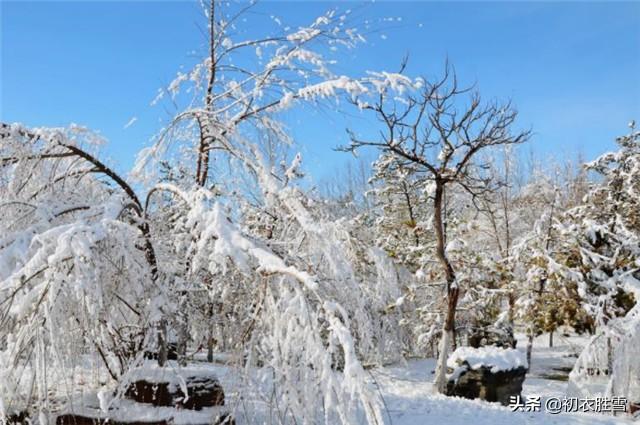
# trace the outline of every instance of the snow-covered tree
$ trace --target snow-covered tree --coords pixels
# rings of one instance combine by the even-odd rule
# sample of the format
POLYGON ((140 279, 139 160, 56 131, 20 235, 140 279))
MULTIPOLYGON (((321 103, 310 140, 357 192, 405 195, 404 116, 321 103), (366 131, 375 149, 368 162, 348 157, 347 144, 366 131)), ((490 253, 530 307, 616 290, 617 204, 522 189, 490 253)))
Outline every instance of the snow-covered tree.
POLYGON ((434 253, 441 265, 447 288, 446 297, 447 308, 444 321, 435 381, 436 388, 442 393, 445 388, 446 362, 455 327, 455 314, 460 291, 454 268, 447 253, 447 235, 443 220, 444 215, 445 189, 458 185, 474 197, 492 187, 483 172, 485 166, 477 154, 488 148, 524 142, 530 134, 526 131, 513 133, 511 128, 518 114, 508 104, 482 103, 478 93, 471 96, 468 105, 460 105, 466 90, 460 88, 455 77, 447 65, 443 78, 432 82, 421 80, 417 90, 408 92, 402 98, 383 90, 380 95, 366 101, 362 95, 353 102, 364 109, 373 112, 383 125, 383 137, 378 140, 363 139, 351 131, 351 143, 344 150, 355 151, 361 147, 370 146, 380 149, 383 153, 392 155, 400 164, 416 167, 423 176, 424 190, 429 191, 433 204, 433 226, 436 238, 434 253))
POLYGON ((605 154, 587 165, 588 169, 596 172, 603 178, 589 192, 582 205, 567 212, 558 226, 561 233, 562 246, 554 257, 557 269, 569 281, 575 284, 584 308, 594 318, 598 330, 577 361, 571 376, 574 391, 580 392, 589 391, 585 385, 590 379, 588 371, 600 368, 608 377, 607 393, 611 396, 623 396, 636 401, 640 395, 637 383, 640 373, 637 362, 631 352, 637 348, 640 335, 638 303, 640 295, 640 134, 632 122, 630 134, 617 139, 618 151, 605 154))
POLYGON ((373 184, 372 195, 375 205, 379 211, 379 215, 375 221, 376 245, 382 247, 389 255, 414 273, 423 267, 424 257, 430 253, 429 249, 433 242, 431 230, 431 213, 428 203, 429 193, 424 192, 422 179, 415 168, 411 164, 405 165, 398 163, 392 154, 383 154, 373 163, 374 173, 371 180, 373 184))
POLYGON ((0 136, 0 189, 2 204, 0 255, 0 371, 2 411, 36 406, 45 419, 52 404, 48 393, 52 389, 73 391, 76 387, 73 373, 78 353, 88 353, 98 371, 104 372, 101 382, 119 378, 152 342, 151 324, 157 321, 167 303, 143 204, 129 185, 93 153, 101 138, 78 125, 67 129, 27 129, 19 125, 2 125, 0 136))
POLYGON ((180 74, 158 97, 171 96, 177 105, 187 103, 141 154, 133 173, 145 187, 145 197, 140 197, 128 182, 81 145, 97 139, 83 129, 29 129, 16 125, 3 125, 0 152, 3 207, 11 210, 0 219, 3 231, 0 258, 3 269, 0 281, 0 351, 3 383, 0 407, 39 408, 45 416, 51 401, 51 362, 68 361, 70 367, 58 363, 56 382, 69 382, 77 362, 98 358, 111 378, 98 380, 103 386, 127 385, 119 378, 142 360, 145 351, 157 351, 160 366, 166 365, 168 339, 176 338, 180 363, 187 362, 189 344, 207 344, 210 351, 223 348, 239 355, 239 400, 256 400, 252 408, 243 403, 241 415, 259 414, 259 396, 273 400, 266 407, 283 423, 383 423, 380 399, 369 386, 360 360, 379 362, 396 357, 401 348, 390 335, 398 316, 392 310, 401 296, 393 280, 396 271, 383 253, 357 244, 348 227, 313 209, 313 200, 297 187, 302 158, 298 155, 292 160, 279 154, 291 140, 277 114, 297 103, 390 90, 400 91, 414 82, 390 73, 372 73, 358 80, 332 73, 334 50, 351 49, 365 39, 349 23, 349 10, 340 15, 333 9, 302 27, 280 27, 261 38, 242 38, 242 20, 251 16, 255 3, 222 5, 212 1, 205 9, 209 27, 208 54, 188 71, 180 74), (212 322, 226 329, 212 331, 212 322))

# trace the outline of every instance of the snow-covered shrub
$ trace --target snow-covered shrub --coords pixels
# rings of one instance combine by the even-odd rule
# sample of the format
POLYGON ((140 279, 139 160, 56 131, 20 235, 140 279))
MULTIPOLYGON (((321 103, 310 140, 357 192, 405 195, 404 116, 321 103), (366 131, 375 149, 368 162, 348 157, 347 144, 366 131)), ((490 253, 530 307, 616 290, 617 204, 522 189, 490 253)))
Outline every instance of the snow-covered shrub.
POLYGON ((593 387, 594 375, 605 376, 606 395, 638 398, 636 383, 640 366, 636 358, 638 345, 640 288, 640 134, 632 124, 630 134, 617 139, 619 151, 605 154, 586 166, 601 175, 603 180, 595 184, 584 200, 584 204, 567 212, 557 226, 560 236, 560 244, 553 254, 552 263, 556 271, 567 281, 575 285, 584 309, 590 314, 598 327, 596 334, 581 354, 570 376, 570 391, 584 395, 605 392, 605 386, 593 387))

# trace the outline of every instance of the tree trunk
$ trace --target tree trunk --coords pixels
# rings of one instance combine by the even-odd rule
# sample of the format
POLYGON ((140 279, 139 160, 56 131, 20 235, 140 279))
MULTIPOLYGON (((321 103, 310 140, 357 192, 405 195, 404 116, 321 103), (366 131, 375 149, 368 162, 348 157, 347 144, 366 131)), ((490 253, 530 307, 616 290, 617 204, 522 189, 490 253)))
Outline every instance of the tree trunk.
POLYGON ((209 303, 208 309, 209 313, 209 321, 207 341, 207 361, 211 363, 213 361, 213 357, 214 335, 213 337, 214 327, 212 322, 213 314, 213 304, 209 303))
POLYGON ((451 331, 443 330, 443 331, 439 346, 439 350, 436 368, 436 374, 434 380, 434 387, 436 391, 440 393, 444 393, 446 389, 446 363, 448 358, 450 342, 453 336, 451 331))
POLYGON ((531 366, 531 361, 532 351, 534 336, 533 331, 531 331, 528 337, 526 351, 527 366, 530 370, 531 366))
MULTIPOLYGON (((531 326, 530 333, 528 338, 527 351, 527 364, 530 369, 531 367, 531 353, 533 344, 533 340, 535 335, 533 324, 531 326)), ((536 292, 537 296, 536 303, 540 300, 544 291, 546 279, 541 279, 539 282, 539 286, 536 292)))
MULTIPOLYGON (((205 114, 205 118, 199 117, 198 122, 200 133, 200 143, 198 149, 198 155, 196 171, 196 178, 197 184, 203 187, 206 185, 208 175, 210 155, 210 148, 214 141, 209 130, 209 116, 205 114)), ((208 72, 208 78, 205 99, 205 109, 208 113, 212 111, 214 96, 214 87, 216 80, 216 70, 215 39, 216 35, 215 30, 215 0, 210 0, 209 21, 209 58, 210 62, 208 72)))
POLYGON ((187 291, 181 291, 179 304, 178 321, 177 325, 178 329, 178 334, 177 349, 178 361, 181 366, 187 366, 187 361, 186 356, 187 350, 187 346, 189 338, 188 317, 187 313, 188 309, 187 302, 187 291))
POLYGON ((555 332, 551 331, 550 330, 549 337, 549 347, 552 348, 553 348, 553 333, 555 332))
POLYGON ((165 319, 161 319, 158 325, 158 365, 161 367, 165 366, 168 360, 168 353, 167 330, 167 325, 165 319))
POLYGON ((444 393, 446 389, 446 373, 447 369, 446 364, 449 354, 449 349, 454 338, 455 324, 455 316, 459 294, 459 289, 455 280, 455 274, 453 268, 446 255, 445 242, 446 237, 442 219, 444 192, 444 182, 436 178, 436 188, 434 196, 434 225, 436 233, 436 255, 444 270, 447 284, 447 292, 446 296, 447 308, 440 345, 439 355, 437 360, 436 373, 434 381, 435 389, 440 393, 444 393))
POLYGON ((419 235, 416 233, 416 226, 417 222, 414 214, 410 196, 409 193, 406 182, 403 179, 402 186, 403 192, 407 206, 410 219, 416 247, 420 245, 419 235))
MULTIPOLYGON (((213 140, 208 133, 208 129, 209 119, 203 122, 202 118, 198 118, 198 122, 200 133, 200 142, 198 150, 198 156, 196 172, 196 182, 200 187, 205 187, 207 182, 209 166, 210 150, 213 140)), ((214 88, 216 77, 215 36, 215 0, 210 0, 209 21, 209 52, 210 58, 209 72, 205 100, 205 109, 210 112, 213 106, 214 88)), ((213 362, 213 346, 215 340, 213 336, 213 326, 209 325, 207 340, 207 362, 213 362)), ((209 304, 210 319, 213 315, 213 305, 209 304)))
POLYGON ((208 332, 207 347, 207 362, 212 363, 213 361, 213 343, 214 341, 212 333, 212 328, 210 328, 208 332))
POLYGON ((610 335, 608 338, 607 336, 607 370, 605 371, 605 375, 610 376, 612 376, 613 370, 613 348, 612 343, 610 335))
POLYGON ((513 331, 514 328, 515 308, 515 297, 513 291, 514 290, 509 290, 508 295, 508 319, 509 325, 513 331))

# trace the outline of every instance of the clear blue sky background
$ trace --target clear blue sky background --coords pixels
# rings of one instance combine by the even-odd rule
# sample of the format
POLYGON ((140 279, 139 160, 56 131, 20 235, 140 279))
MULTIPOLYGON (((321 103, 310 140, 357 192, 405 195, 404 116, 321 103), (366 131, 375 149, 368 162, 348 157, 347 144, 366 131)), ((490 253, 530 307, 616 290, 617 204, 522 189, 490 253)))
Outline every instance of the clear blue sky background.
MULTIPOLYGON (((588 159, 613 147, 613 138, 627 131, 626 124, 632 119, 640 120, 640 2, 378 2, 374 3, 342 2, 338 7, 358 9, 360 17, 376 23, 387 17, 401 18, 401 22, 379 24, 386 29, 368 36, 368 43, 338 64, 341 73, 359 75, 365 70, 396 70, 405 52, 410 54, 409 74, 435 75, 448 55, 463 82, 476 83, 485 98, 511 98, 520 111, 520 124, 535 131, 530 148, 541 158, 572 156, 579 151, 588 159)), ((205 27, 198 2, 80 1, 55 2, 1 1, 1 32, 0 120, 38 126, 60 126, 75 122, 98 130, 110 140, 105 152, 121 172, 129 169, 136 153, 169 117, 164 108, 149 106, 158 89, 170 82, 181 64, 192 62, 189 52, 202 50, 204 40, 198 25, 205 27), (124 126, 135 115, 138 121, 125 130, 124 126)), ((329 175, 348 158, 344 154, 331 151, 347 139, 343 128, 370 126, 374 119, 358 115, 340 116, 329 112, 311 113, 307 111, 285 115, 302 151, 307 168, 319 179, 329 175)), ((306 24, 318 14, 338 4, 330 2, 279 1, 262 3, 258 8, 267 15, 274 14, 291 26, 306 24)))

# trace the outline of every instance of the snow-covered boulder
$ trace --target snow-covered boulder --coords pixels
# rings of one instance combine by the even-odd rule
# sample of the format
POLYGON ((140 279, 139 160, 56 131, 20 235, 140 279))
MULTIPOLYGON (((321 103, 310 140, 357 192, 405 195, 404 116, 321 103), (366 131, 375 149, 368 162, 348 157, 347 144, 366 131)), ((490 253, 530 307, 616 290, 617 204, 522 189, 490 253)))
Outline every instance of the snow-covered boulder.
POLYGON ((10 410, 6 413, 6 417, 0 416, 0 423, 9 425, 16 424, 24 424, 29 423, 29 416, 27 411, 14 411, 10 410), (2 422, 3 419, 6 422, 2 422))
POLYGON ((232 416, 220 406, 207 408, 197 411, 172 407, 159 407, 124 399, 118 402, 106 413, 98 409, 88 407, 80 408, 77 412, 58 415, 55 421, 55 425, 235 425, 236 423, 232 416))
POLYGON ((509 404, 510 396, 520 396, 527 369, 527 362, 524 353, 517 350, 490 346, 477 348, 467 347, 461 347, 452 353, 447 362, 451 372, 448 376, 448 380, 446 394, 452 396, 459 396, 472 399, 478 398, 493 402, 497 401, 505 405, 509 404))
POLYGON ((128 377, 130 384, 125 393, 127 398, 140 403, 147 403, 157 406, 168 406, 194 410, 200 410, 205 407, 220 406, 224 405, 224 391, 217 378, 210 368, 193 365, 179 368, 161 367, 154 363, 149 363, 144 366, 131 371, 128 377))
POLYGON ((141 366, 131 370, 122 378, 128 383, 123 398, 113 399, 109 394, 101 393, 83 398, 80 403, 72 403, 69 409, 58 415, 55 421, 56 425, 210 425, 235 425, 235 420, 225 405, 225 395, 214 370, 207 364, 192 364, 181 368, 174 362, 169 362, 166 367, 160 367, 154 362, 147 362, 141 366))
POLYGON ((525 354, 519 350, 513 349, 509 349, 493 346, 478 347, 480 348, 466 347, 460 347, 451 354, 447 361, 447 366, 454 369, 466 363, 472 369, 477 369, 481 367, 489 367, 493 373, 528 367, 525 354))

